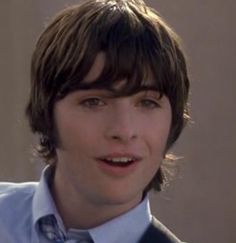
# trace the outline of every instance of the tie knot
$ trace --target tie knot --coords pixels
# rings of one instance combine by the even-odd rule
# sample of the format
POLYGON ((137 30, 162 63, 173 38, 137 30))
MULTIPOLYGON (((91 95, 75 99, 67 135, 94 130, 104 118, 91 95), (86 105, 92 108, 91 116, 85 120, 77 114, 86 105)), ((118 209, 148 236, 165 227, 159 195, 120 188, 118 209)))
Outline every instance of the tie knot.
POLYGON ((65 237, 63 232, 59 227, 56 219, 54 215, 49 215, 44 217, 39 220, 39 229, 40 231, 48 240, 53 241, 59 243, 65 242, 65 237))
POLYGON ((53 242, 60 243, 93 243, 93 241, 90 236, 90 234, 86 231, 72 230, 74 229, 68 231, 67 237, 65 236, 63 232, 60 228, 54 215, 49 215, 44 217, 39 220, 39 228, 40 232, 44 235, 44 237, 53 242))

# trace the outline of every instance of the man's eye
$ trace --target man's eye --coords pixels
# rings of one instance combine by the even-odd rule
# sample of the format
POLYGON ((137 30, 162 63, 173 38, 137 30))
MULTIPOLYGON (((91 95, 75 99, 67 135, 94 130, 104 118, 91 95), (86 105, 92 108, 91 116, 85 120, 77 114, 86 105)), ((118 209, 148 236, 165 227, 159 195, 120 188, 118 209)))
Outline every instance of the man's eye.
POLYGON ((150 99, 142 99, 141 102, 141 106, 145 108, 151 108, 149 109, 159 108, 160 106, 158 102, 154 100, 150 99))
POLYGON ((88 98, 83 100, 79 103, 83 106, 86 107, 96 107, 105 105, 105 103, 102 99, 98 98, 88 98))

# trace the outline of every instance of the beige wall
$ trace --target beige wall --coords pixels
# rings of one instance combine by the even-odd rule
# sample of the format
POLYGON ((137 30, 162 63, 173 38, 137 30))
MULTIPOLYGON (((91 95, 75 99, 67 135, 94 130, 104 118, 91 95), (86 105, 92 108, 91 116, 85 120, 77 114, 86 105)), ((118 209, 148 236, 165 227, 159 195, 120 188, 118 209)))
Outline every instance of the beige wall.
MULTIPOLYGON (((185 131, 174 150, 180 155, 186 156, 181 163, 179 176, 171 185, 165 193, 153 196, 152 204, 153 210, 158 217, 183 239, 192 243, 236 243, 235 227, 236 221, 236 195, 235 191, 236 179, 235 173, 236 169, 235 157, 236 145, 236 119, 235 98, 236 84, 235 80, 236 74, 235 62, 236 54, 235 14, 236 2, 232 0, 204 0, 153 1, 148 2, 158 10, 183 38, 188 56, 192 86, 192 92, 191 96, 193 124, 185 131)), ((30 160, 30 144, 32 139, 24 117, 24 106, 26 102, 28 92, 30 55, 36 37, 43 28, 46 19, 67 3, 78 2, 61 0, 54 1, 8 0, 1 0, 0 5, 0 70, 1 74, 0 87, 0 180, 20 181, 38 178, 39 166, 30 160)))

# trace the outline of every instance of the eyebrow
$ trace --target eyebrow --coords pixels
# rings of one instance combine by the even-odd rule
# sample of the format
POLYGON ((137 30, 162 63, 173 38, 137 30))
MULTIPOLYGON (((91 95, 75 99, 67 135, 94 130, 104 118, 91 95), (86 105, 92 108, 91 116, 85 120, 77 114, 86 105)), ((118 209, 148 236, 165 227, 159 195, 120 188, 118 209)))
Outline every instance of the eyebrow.
POLYGON ((158 92, 160 93, 160 96, 162 96, 162 92, 157 86, 147 83, 151 83, 151 81, 146 81, 147 84, 144 83, 135 89, 133 93, 132 90, 130 94, 126 94, 122 95, 123 91, 121 89, 121 93, 118 89, 117 91, 115 90, 103 87, 99 87, 99 85, 93 85, 85 83, 80 83, 74 91, 80 91, 78 90, 84 91, 88 91, 95 90, 103 92, 106 92, 106 96, 111 97, 116 97, 133 95, 138 93, 141 92, 149 91, 158 92))

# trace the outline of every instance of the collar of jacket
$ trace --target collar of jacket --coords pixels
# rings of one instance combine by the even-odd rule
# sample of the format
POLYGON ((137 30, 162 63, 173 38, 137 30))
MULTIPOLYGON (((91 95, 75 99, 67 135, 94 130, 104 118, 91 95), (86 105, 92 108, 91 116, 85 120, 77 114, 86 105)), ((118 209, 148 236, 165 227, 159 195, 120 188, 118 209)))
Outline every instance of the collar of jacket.
POLYGON ((140 243, 180 243, 184 243, 178 239, 175 235, 162 224, 161 224, 154 216, 150 225, 139 242, 140 243))

